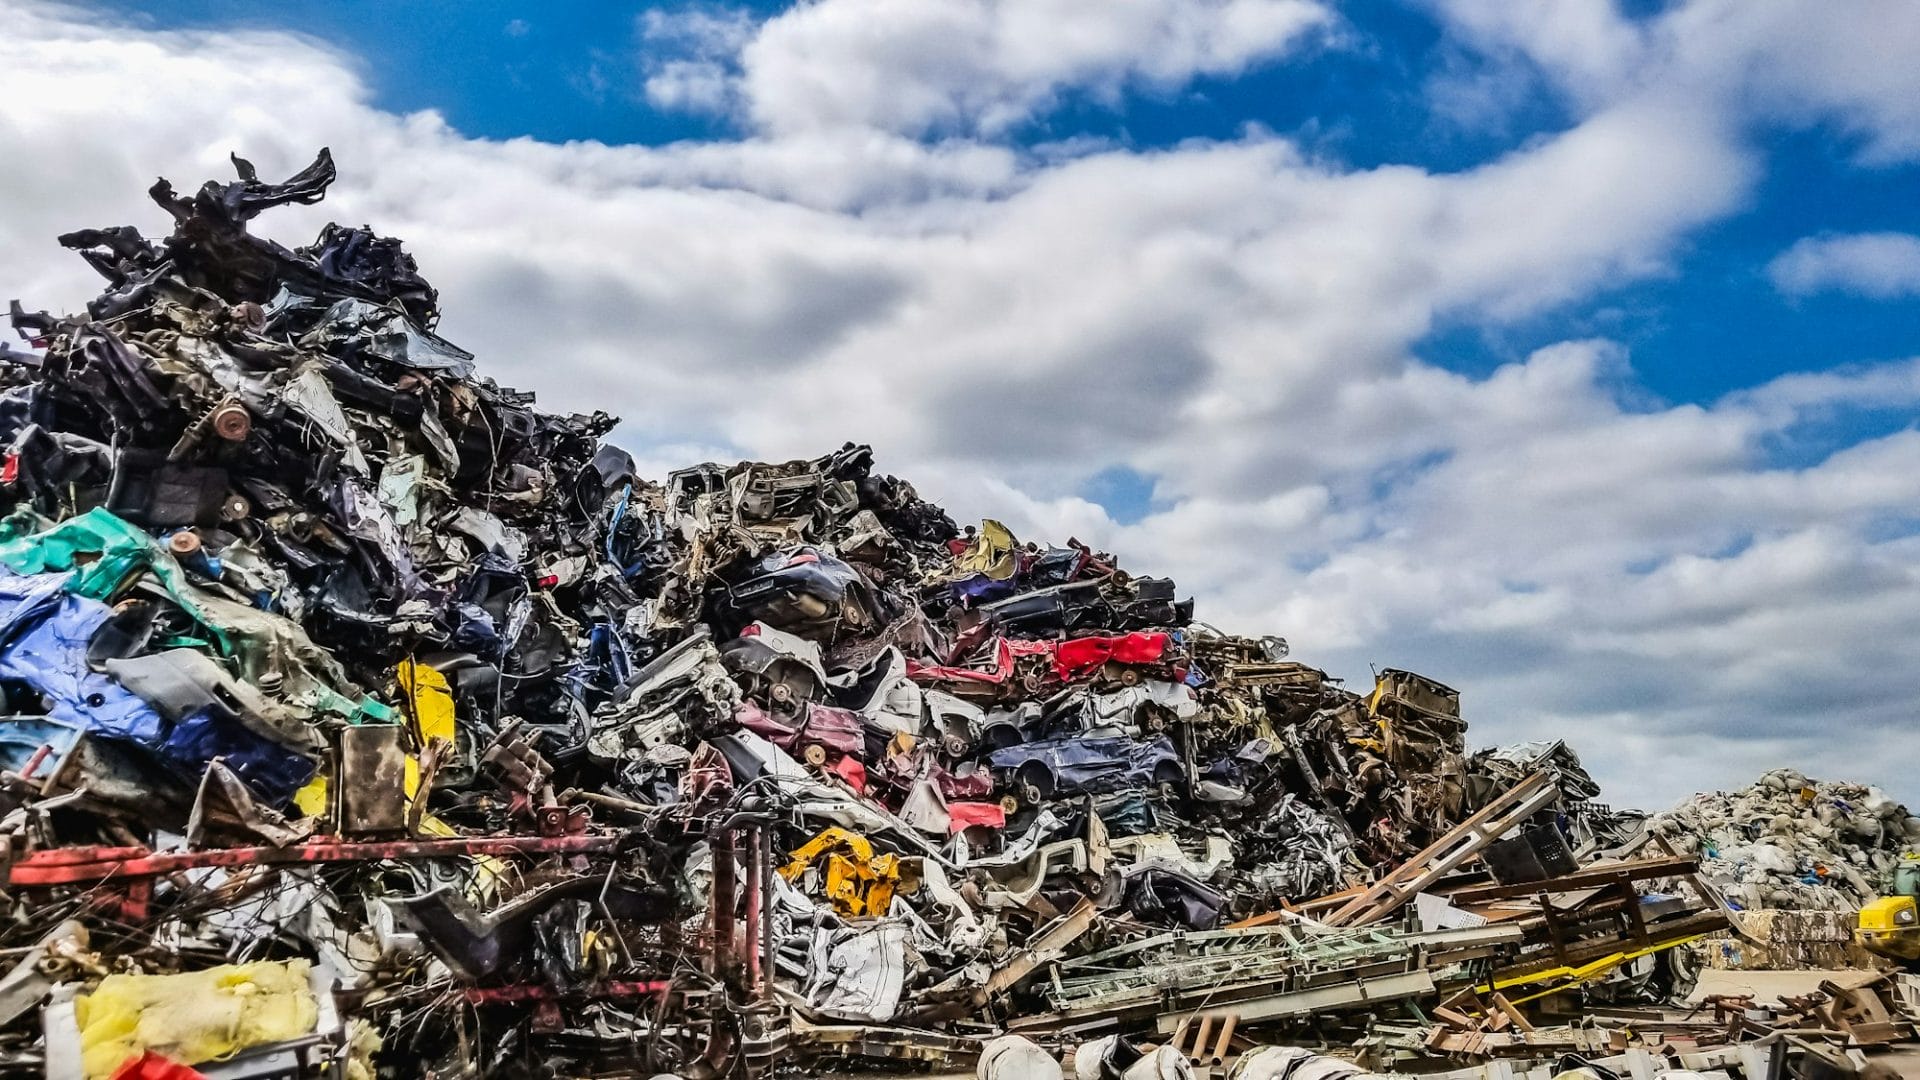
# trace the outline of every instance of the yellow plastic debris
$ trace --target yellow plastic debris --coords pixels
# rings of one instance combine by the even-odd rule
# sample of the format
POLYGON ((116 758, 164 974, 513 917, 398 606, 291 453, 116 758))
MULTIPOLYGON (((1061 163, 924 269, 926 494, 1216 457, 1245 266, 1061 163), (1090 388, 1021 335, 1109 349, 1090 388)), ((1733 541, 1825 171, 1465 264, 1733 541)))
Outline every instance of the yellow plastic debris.
POLYGON ((329 807, 329 789, 327 777, 316 774, 307 784, 293 794, 293 803, 303 816, 316 818, 325 815, 329 807))
POLYGON ((1010 531, 998 520, 985 519, 969 545, 956 559, 953 575, 957 580, 983 574, 991 580, 1005 580, 1012 577, 1019 564, 1014 554, 1018 542, 1010 531))
POLYGON ((230 965, 175 975, 109 975, 93 993, 76 998, 76 1015, 80 1029, 83 1066, 88 1079, 108 1077, 125 1061, 149 1050, 188 1065, 226 1059, 246 1049, 300 1037, 314 1031, 318 1018, 318 1006, 310 986, 308 960, 230 965))
POLYGON ((407 711, 414 721, 421 746, 427 746, 435 737, 453 741, 455 734, 455 707, 449 684, 443 673, 409 659, 396 664, 395 676, 401 693, 408 703, 407 711))
POLYGON ((886 914, 900 878, 900 861, 897 855, 875 855, 870 840, 839 827, 830 827, 791 854, 791 862, 778 871, 789 881, 797 880, 819 857, 825 856, 825 888, 827 897, 839 915, 854 917, 886 914))

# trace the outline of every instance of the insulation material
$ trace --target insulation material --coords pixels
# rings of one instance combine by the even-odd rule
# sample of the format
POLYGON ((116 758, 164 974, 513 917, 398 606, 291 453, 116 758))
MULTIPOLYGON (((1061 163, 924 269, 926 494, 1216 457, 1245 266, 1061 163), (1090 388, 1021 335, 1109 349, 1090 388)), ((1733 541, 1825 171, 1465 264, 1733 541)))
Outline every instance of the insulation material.
POLYGON ((174 975, 110 975, 91 993, 76 999, 84 1066, 88 1080, 110 1076, 124 1062, 151 1050, 188 1065, 221 1060, 250 1048, 292 1039, 313 1031, 320 1015, 310 984, 307 960, 229 965, 174 975))

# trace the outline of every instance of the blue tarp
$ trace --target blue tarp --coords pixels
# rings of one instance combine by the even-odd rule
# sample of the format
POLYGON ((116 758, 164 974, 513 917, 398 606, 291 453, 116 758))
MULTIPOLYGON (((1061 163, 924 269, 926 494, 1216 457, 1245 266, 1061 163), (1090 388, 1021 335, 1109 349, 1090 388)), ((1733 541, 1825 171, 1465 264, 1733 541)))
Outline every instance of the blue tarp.
POLYGON ((215 714, 213 709, 201 709, 182 717, 156 751, 168 767, 198 778, 214 758, 220 758, 257 795, 276 807, 283 806, 316 772, 314 761, 264 740, 233 719, 215 714))
POLYGON ((0 575, 0 678, 23 683, 41 695, 52 718, 84 727, 89 732, 153 747, 164 741, 167 724, 148 704, 107 675, 88 669, 87 648, 94 634, 112 613, 106 604, 64 591, 70 576, 64 572, 22 576, 0 575))
POLYGON ((215 756, 221 757, 263 799, 279 807, 312 776, 316 766, 310 759, 264 739, 233 719, 200 712, 184 717, 175 725, 107 674, 90 670, 87 661, 88 644, 112 613, 106 603, 67 592, 70 573, 16 575, 0 572, 0 679, 29 687, 43 699, 49 718, 77 726, 96 736, 137 745, 151 752, 186 781, 195 782, 215 756))

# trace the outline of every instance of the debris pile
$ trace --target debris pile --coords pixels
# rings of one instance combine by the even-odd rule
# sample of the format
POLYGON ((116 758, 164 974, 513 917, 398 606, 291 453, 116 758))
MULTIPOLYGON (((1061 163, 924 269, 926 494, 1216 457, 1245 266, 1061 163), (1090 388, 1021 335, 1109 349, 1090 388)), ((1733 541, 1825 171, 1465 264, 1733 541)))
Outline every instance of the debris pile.
POLYGON ((1920 855, 1920 819, 1875 787, 1812 780, 1791 769, 1777 769, 1738 793, 1702 793, 1655 817, 1651 827, 1684 851, 1699 854, 1703 875, 1715 882, 1730 901, 1745 909, 1852 911, 1890 890, 1896 873, 1920 855))
MULTIPOLYGON (((1376 1068, 1413 1058, 1489 1059, 1527 1019, 1525 1002, 1657 996, 1635 964, 1728 925, 1709 893, 1666 889, 1698 868, 1691 856, 1648 851, 1639 816, 1608 809, 1571 749, 1554 742, 1468 753, 1458 693, 1428 677, 1388 668, 1362 693, 1289 656, 1286 641, 1211 630, 1170 580, 1137 573, 1088 545, 1022 542, 994 520, 963 528, 852 444, 812 461, 695 466, 653 482, 610 442, 608 415, 553 416, 479 374, 472 355, 436 334, 437 294, 396 240, 336 224, 296 250, 251 235, 248 221, 275 206, 319 201, 335 175, 327 153, 275 184, 236 157, 238 181, 151 193, 176 224, 162 241, 121 226, 62 235, 108 282, 83 316, 12 310, 33 351, 0 351, 0 693, 0 817, 8 902, 0 1066, 61 1076, 299 1074, 505 1076, 758 1073, 778 1062, 857 1057, 989 1065, 1097 1038, 1100 1076, 1224 1066, 1264 1040, 1366 1046, 1376 1068)), ((1588 1028, 1554 1047, 1598 1048, 1588 1028)))

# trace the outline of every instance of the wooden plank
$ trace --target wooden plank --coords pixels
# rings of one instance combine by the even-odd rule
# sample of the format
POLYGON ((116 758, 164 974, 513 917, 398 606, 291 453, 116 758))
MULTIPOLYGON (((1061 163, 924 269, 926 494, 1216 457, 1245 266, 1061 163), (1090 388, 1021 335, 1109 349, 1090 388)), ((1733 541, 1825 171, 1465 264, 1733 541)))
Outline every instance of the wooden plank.
POLYGON ((1362 886, 1351 886, 1342 890, 1309 900, 1297 902, 1291 909, 1301 914, 1312 916, 1329 909, 1337 907, 1362 894, 1366 889, 1362 886))
POLYGON ((1556 962, 1563 966, 1570 966, 1566 953, 1567 943, 1559 914, 1545 894, 1539 896, 1539 908, 1545 924, 1551 951, 1556 962))
POLYGON ((1096 906, 1089 900, 1082 899, 1071 913, 1044 929, 1002 968, 993 972, 984 985, 975 991, 971 999, 975 1005, 982 1005, 1010 989, 1041 965, 1057 959, 1065 949, 1090 929, 1098 914, 1096 906))
POLYGON ((1617 887, 1624 896, 1625 903, 1622 909, 1625 913, 1633 941, 1641 948, 1651 947, 1652 941, 1637 896, 1628 880, 1622 878, 1617 887))
POLYGON ((1536 771, 1403 864, 1352 901, 1321 921, 1334 926, 1360 925, 1383 918, 1405 904, 1412 895, 1474 857, 1499 836, 1559 796, 1550 772, 1536 771))
POLYGON ((1521 898, 1544 892, 1568 892, 1610 884, 1624 875, 1630 880, 1642 880, 1650 878, 1691 876, 1698 869, 1698 859, 1690 857, 1674 856, 1583 868, 1573 874, 1546 880, 1508 885, 1493 884, 1468 887, 1447 894, 1447 899, 1455 905, 1521 898))
POLYGON ((1490 997, 1492 1005, 1511 1020, 1522 1032, 1531 1033, 1536 1031, 1535 1026, 1527 1020, 1522 1012, 1515 1006, 1501 993, 1495 992, 1490 997))
POLYGON ((1226 929, 1251 929, 1274 925, 1280 922, 1283 917, 1283 910, 1276 910, 1267 912, 1227 924, 1226 929))

